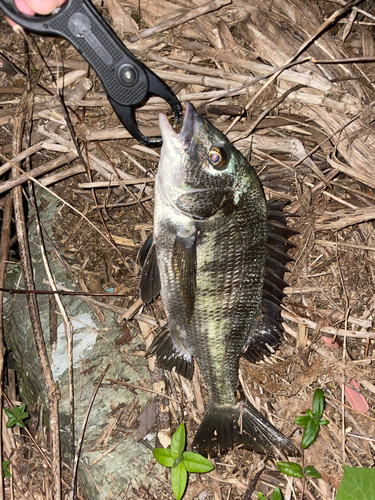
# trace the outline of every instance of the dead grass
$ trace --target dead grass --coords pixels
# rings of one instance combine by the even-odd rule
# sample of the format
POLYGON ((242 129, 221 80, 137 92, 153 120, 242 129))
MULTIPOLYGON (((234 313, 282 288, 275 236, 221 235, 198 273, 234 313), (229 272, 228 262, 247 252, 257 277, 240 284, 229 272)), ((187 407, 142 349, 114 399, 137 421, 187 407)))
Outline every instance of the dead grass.
MULTIPOLYGON (((313 464, 323 478, 307 482, 307 499, 332 500, 342 475, 341 462, 354 466, 374 467, 375 377, 373 368, 375 331, 373 327, 375 237, 374 178, 375 136, 373 122, 375 44, 373 22, 375 11, 372 2, 361 4, 361 12, 354 6, 339 18, 334 14, 344 3, 277 0, 272 2, 239 0, 186 22, 187 14, 203 2, 141 2, 141 28, 156 26, 175 15, 185 14, 173 27, 164 31, 152 30, 149 38, 137 39, 138 2, 113 0, 96 5, 135 54, 170 84, 183 102, 189 101, 227 135, 246 156, 252 150, 251 162, 259 174, 267 197, 290 200, 289 211, 300 215, 289 222, 300 234, 295 236, 285 306, 285 341, 272 359, 253 365, 241 362, 242 379, 255 405, 298 444, 301 436, 292 419, 311 405, 313 392, 318 386, 325 391, 328 426, 321 429, 317 443, 305 451, 305 463, 313 464), (355 378, 370 408, 364 415, 351 408, 343 395, 343 387, 355 378), (273 108, 274 101, 297 84, 304 85, 273 108), (320 338, 326 335, 337 339, 337 349, 329 348, 320 338), (320 27, 330 18, 334 21, 323 34, 320 27), (268 115, 252 130, 260 114, 268 115), (239 111, 246 114, 239 122, 234 117, 239 111), (295 64, 296 55, 305 62, 295 64), (138 42, 126 42, 131 35, 138 42), (342 60, 356 58, 349 64, 342 60)), ((23 158, 31 158, 31 175, 65 202, 56 216, 53 237, 58 243, 58 251, 82 292, 101 293, 110 288, 122 297, 97 297, 92 307, 99 321, 103 321, 103 309, 109 309, 138 327, 143 350, 151 332, 165 318, 160 301, 139 311, 137 252, 152 227, 153 200, 152 179, 157 172, 158 152, 139 146, 121 126, 108 103, 97 79, 67 41, 32 37, 42 53, 47 55, 48 71, 32 49, 33 108, 28 108, 22 99, 27 83, 23 41, 1 20, 0 126, 1 153, 10 158, 21 152, 14 150, 17 116, 28 111, 33 118, 29 144, 25 143, 27 130, 20 137, 23 151, 33 147, 23 158), (60 79, 64 73, 64 96, 77 139, 82 140, 84 157, 90 167, 90 175, 85 174, 56 98, 52 76, 60 79), (107 181, 105 189, 91 183, 107 181)), ((299 497, 298 485, 276 473, 274 463, 240 449, 218 459, 214 473, 192 479, 185 498, 243 499, 256 498, 247 488, 256 471, 264 469, 254 490, 269 494, 271 486, 280 485, 286 499, 299 497)), ((3 459, 11 459, 12 480, 5 479, 5 498, 51 498, 49 468, 35 444, 24 433, 3 429, 3 459)), ((182 411, 178 402, 185 396, 186 422, 190 437, 198 424, 205 396, 203 384, 196 377, 191 384, 173 375, 167 375, 173 428, 178 425, 182 411)), ((148 135, 158 134, 157 111, 168 111, 164 103, 154 97, 138 113, 139 122, 148 135)), ((0 205, 5 214, 6 196, 25 176, 12 177, 7 167, 0 167, 2 178, 0 205)), ((136 485, 126 498, 169 498, 165 484, 147 489, 136 485)), ((46 457, 50 457, 49 437, 35 427, 39 413, 30 408, 32 433, 46 457)), ((13 401, 18 397, 8 383, 4 390, 13 401)), ((159 428, 159 439, 167 445, 169 437, 159 428)), ((63 478, 70 484, 69 469, 63 467, 63 478)))

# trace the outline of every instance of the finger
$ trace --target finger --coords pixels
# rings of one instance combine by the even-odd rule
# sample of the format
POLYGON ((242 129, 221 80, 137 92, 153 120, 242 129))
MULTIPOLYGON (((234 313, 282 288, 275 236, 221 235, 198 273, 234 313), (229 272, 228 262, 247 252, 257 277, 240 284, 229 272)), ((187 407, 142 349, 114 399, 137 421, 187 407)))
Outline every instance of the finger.
MULTIPOLYGON (((43 15, 51 13, 55 8, 60 6, 67 0, 14 0, 16 8, 21 12, 27 15, 34 15, 36 11, 39 14, 43 15)), ((8 23, 13 27, 18 26, 15 22, 7 18, 8 23)))
POLYGON ((42 15, 46 15, 49 14, 63 2, 58 2, 58 0, 26 0, 29 7, 35 12, 42 15))
MULTIPOLYGON (((34 15, 34 11, 29 7, 25 1, 26 0, 15 0, 15 5, 18 10, 23 13, 29 15, 34 15)), ((18 26, 15 22, 8 18, 7 19, 8 24, 13 27, 18 26)))
POLYGON ((29 5, 27 4, 25 0, 15 0, 15 5, 18 10, 23 13, 29 15, 33 15, 35 11, 31 9, 29 5))

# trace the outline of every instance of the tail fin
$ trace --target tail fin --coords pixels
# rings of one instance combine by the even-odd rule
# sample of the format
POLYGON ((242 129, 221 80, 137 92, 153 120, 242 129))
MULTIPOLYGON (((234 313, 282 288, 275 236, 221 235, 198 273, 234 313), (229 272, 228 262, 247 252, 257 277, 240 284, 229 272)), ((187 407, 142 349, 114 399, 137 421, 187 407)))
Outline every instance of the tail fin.
POLYGON ((278 456, 280 452, 289 456, 298 456, 299 452, 292 442, 279 431, 258 412, 251 404, 242 401, 233 406, 219 406, 213 405, 208 408, 199 427, 194 439, 193 448, 199 453, 205 456, 209 455, 213 457, 219 454, 223 454, 234 447, 242 445, 244 448, 257 453, 269 456, 278 456))

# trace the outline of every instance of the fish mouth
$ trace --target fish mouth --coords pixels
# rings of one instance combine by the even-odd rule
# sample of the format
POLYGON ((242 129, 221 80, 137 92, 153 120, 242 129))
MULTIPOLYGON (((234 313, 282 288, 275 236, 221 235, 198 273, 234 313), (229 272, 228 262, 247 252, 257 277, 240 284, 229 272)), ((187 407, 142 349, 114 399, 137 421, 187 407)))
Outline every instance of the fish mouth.
POLYGON ((185 111, 184 111, 182 127, 178 133, 173 128, 166 115, 162 113, 159 114, 159 124, 163 141, 163 145, 171 144, 177 149, 187 150, 190 146, 191 140, 194 133, 196 115, 196 111, 191 103, 186 103, 185 111))

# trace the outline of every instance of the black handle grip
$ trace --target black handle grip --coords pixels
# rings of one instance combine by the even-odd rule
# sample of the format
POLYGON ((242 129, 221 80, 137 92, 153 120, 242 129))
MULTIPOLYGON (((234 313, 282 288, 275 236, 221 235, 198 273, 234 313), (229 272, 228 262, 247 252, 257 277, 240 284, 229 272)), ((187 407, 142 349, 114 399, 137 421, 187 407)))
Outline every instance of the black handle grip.
POLYGON ((13 0, 1 0, 0 7, 8 17, 26 29, 44 35, 55 35, 62 36, 70 42, 86 60, 97 74, 107 94, 118 104, 126 106, 137 106, 144 100, 148 92, 148 80, 145 66, 129 52, 104 20, 87 0, 69 0, 55 13, 48 16, 28 16, 21 13, 14 7, 13 0))

